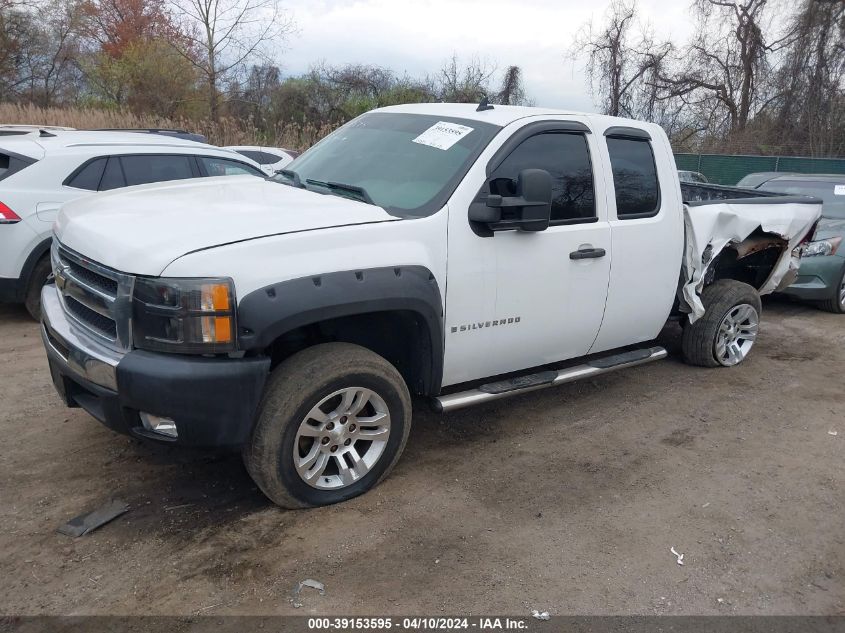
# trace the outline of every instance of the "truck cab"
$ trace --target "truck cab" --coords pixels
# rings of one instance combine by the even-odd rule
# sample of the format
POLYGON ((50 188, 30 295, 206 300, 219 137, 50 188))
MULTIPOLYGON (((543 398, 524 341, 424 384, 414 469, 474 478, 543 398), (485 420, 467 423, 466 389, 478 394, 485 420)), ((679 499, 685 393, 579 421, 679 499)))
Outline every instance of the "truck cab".
POLYGON ((761 294, 778 288, 797 267, 797 254, 819 213, 817 200, 786 197, 727 205, 718 189, 685 205, 668 139, 657 125, 595 115, 482 104, 417 104, 380 109, 358 117, 308 150, 272 181, 220 179, 137 187, 65 205, 56 224, 52 254, 55 282, 43 289, 43 337, 55 386, 69 406, 80 406, 114 430, 156 440, 194 446, 229 446, 241 450, 251 476, 270 499, 287 508, 340 502, 366 491, 387 475, 401 454, 411 427, 411 395, 426 397, 438 411, 449 410, 664 358, 667 352, 652 342, 671 316, 685 321, 683 352, 689 362, 710 367, 737 365, 747 356, 758 333, 761 294))

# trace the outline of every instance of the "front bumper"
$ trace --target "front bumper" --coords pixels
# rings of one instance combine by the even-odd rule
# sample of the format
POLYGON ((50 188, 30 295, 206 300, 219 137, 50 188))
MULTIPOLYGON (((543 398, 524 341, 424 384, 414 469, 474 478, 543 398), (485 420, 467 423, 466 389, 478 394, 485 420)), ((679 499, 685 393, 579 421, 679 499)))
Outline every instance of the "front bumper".
POLYGON ((47 284, 42 291, 42 336, 54 385, 67 406, 82 408, 105 425, 117 432, 195 447, 238 447, 248 441, 270 366, 269 358, 247 358, 237 359, 171 355, 136 350, 121 354, 99 343, 66 317, 55 285, 47 284), (144 429, 139 412, 172 419, 176 424, 179 437, 172 439, 144 429))
POLYGON ((783 294, 804 300, 819 301, 831 299, 837 294, 845 265, 845 258, 838 255, 823 256, 802 258, 797 278, 790 286, 781 291, 783 294))

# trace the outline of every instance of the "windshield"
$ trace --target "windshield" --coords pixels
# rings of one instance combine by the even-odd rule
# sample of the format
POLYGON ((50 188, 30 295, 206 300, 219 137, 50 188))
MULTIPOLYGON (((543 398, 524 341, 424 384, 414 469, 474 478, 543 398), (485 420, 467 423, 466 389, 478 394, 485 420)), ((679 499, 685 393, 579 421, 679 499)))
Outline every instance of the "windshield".
POLYGON ((303 154, 288 166, 285 174, 276 175, 273 180, 287 184, 293 183, 295 173, 301 185, 310 190, 369 201, 400 217, 419 217, 431 214, 442 207, 477 157, 501 128, 495 125, 478 121, 427 115, 376 112, 362 115, 340 128, 303 154))
POLYGON ((845 219, 845 178, 841 181, 797 181, 781 180, 767 182, 763 187, 768 191, 816 197, 823 201, 823 208, 822 215, 830 218, 845 219))

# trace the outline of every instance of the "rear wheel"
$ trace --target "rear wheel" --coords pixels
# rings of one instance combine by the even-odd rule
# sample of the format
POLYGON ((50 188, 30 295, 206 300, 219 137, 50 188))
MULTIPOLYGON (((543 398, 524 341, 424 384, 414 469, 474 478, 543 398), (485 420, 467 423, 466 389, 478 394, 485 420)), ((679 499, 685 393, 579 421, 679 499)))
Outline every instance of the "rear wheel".
POLYGON ((841 314, 845 313, 845 268, 844 268, 838 282, 834 296, 827 300, 820 302, 820 307, 824 310, 834 313, 841 314))
POLYGON ((27 286, 24 301, 26 309, 35 320, 40 321, 41 317, 41 291, 51 272, 51 264, 49 255, 45 255, 36 263, 30 275, 27 286))
POLYGON ((407 440, 411 424, 411 405, 408 390, 399 372, 385 359, 362 347, 344 343, 328 343, 307 349, 282 362, 271 374, 250 442, 244 449, 244 462, 253 480, 273 502, 288 509, 332 504, 352 498, 370 489, 386 476, 398 460, 407 440))
POLYGON ((752 286, 733 280, 718 280, 703 290, 702 299, 706 312, 700 319, 684 328, 682 342, 684 358, 688 364, 708 367, 733 366, 742 362, 747 356, 754 344, 758 332, 761 309, 760 296, 752 286))

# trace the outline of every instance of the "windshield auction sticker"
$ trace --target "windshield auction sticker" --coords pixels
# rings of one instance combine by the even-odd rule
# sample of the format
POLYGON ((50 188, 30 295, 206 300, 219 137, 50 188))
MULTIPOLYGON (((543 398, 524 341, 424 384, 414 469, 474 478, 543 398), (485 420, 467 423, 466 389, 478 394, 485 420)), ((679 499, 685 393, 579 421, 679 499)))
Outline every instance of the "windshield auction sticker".
POLYGON ((835 185, 834 190, 834 194, 837 195, 845 196, 845 185, 835 185))
POLYGON ((439 121, 414 139, 413 142, 429 146, 443 150, 447 150, 475 129, 474 128, 450 122, 439 121))

